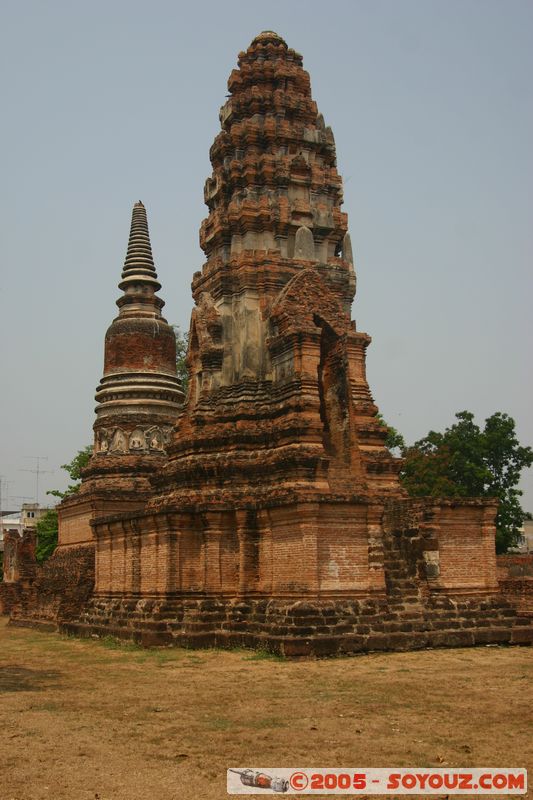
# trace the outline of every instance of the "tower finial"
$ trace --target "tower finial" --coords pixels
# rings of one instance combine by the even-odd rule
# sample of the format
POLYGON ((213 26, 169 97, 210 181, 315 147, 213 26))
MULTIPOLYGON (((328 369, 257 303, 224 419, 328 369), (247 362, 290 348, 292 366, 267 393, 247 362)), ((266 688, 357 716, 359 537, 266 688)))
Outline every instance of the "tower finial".
POLYGON ((285 41, 279 34, 274 31, 270 30, 263 31, 254 38, 251 45, 258 44, 273 44, 277 46, 281 45, 287 48, 287 45, 285 41))
MULTIPOLYGON (((122 274, 122 283, 120 288, 124 288, 122 284, 136 280, 148 278, 150 283, 157 283, 157 275, 154 264, 147 219, 146 210, 142 202, 138 201, 133 207, 130 232, 128 246, 122 274)), ((158 283, 156 291, 161 287, 158 283)))
POLYGON ((117 301, 120 311, 120 316, 139 316, 161 317, 161 310, 165 302, 155 295, 161 288, 155 269, 149 233, 146 210, 142 202, 138 200, 133 207, 128 245, 119 287, 124 293, 117 301))

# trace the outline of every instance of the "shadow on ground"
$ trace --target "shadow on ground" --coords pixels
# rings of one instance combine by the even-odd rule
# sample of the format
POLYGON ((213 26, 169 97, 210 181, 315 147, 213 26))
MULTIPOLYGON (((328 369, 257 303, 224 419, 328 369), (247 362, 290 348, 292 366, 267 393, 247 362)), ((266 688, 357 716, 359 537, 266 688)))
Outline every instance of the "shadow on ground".
POLYGON ((60 688, 60 681, 61 673, 53 671, 29 669, 24 667, 14 666, 4 666, 0 665, 0 693, 7 692, 32 691, 39 691, 52 688, 55 689, 60 688))

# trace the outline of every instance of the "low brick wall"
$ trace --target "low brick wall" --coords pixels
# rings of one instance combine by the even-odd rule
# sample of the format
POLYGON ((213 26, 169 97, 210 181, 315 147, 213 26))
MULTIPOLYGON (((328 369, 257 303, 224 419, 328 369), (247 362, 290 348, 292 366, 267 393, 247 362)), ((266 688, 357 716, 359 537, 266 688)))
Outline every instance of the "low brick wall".
POLYGON ((519 612, 533 615, 533 554, 506 554, 497 557, 497 570, 500 590, 519 612))
POLYGON ((497 568, 498 580, 505 580, 515 578, 529 577, 533 578, 533 554, 506 554, 497 556, 497 568))
POLYGON ((12 614, 14 610, 33 603, 33 585, 39 568, 35 559, 36 538, 34 532, 26 530, 22 536, 17 532, 8 532, 5 537, 4 544, 4 561, 3 580, 0 584, 0 613, 8 615, 12 614))
POLYGON ((5 583, 0 590, 0 603, 3 613, 9 614, 13 624, 34 624, 45 623, 50 627, 56 627, 63 621, 78 617, 83 607, 91 596, 94 588, 94 544, 69 548, 59 548, 42 568, 34 563, 32 580, 13 583, 5 583))

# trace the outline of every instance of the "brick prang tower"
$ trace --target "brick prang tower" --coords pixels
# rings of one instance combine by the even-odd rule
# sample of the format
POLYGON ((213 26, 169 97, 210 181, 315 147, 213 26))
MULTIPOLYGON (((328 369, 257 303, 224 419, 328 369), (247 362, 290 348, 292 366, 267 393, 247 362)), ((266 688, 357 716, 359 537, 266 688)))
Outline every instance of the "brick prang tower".
POLYGON ((349 315, 357 284, 346 215, 342 211, 342 181, 337 171, 334 138, 312 100, 308 73, 302 68, 302 58, 275 33, 263 32, 239 58, 239 68, 228 78, 230 96, 220 113, 222 128, 210 150, 213 173, 204 186, 209 215, 201 226, 200 241, 208 261, 193 280, 194 309, 191 322, 189 355, 190 395, 170 450, 171 459, 159 484, 166 492, 151 505, 164 506, 194 492, 200 501, 231 502, 318 497, 333 492, 347 497, 372 493, 400 494, 397 475, 400 464, 384 446, 386 431, 378 420, 365 375, 365 352, 371 338, 357 330, 349 315))

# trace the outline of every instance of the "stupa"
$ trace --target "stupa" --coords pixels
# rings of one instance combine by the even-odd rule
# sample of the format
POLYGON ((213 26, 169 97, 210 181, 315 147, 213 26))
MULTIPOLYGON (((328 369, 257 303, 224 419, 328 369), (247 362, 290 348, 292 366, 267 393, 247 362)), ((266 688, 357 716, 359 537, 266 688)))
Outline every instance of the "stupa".
POLYGON ((60 547, 82 544, 93 538, 91 523, 97 516, 142 508, 150 497, 151 489, 149 478, 162 468, 172 429, 183 400, 183 393, 176 374, 176 343, 174 331, 161 314, 165 302, 155 294, 161 289, 154 264, 145 207, 139 200, 133 207, 129 240, 119 288, 122 293, 116 303, 120 311, 108 329, 105 338, 104 373, 96 393, 96 415, 93 454, 79 491, 62 502, 59 508, 60 530, 60 547))
MULTIPOLYGON (((207 260, 192 281, 193 299, 188 352, 188 392, 183 404, 175 373, 172 331, 162 317, 143 207, 136 204, 118 314, 107 334, 104 376, 98 390, 94 454, 78 495, 60 506, 60 545, 32 591, 50 598, 69 572, 68 553, 93 553, 94 585, 58 612, 47 612, 62 629, 77 633, 128 636, 147 644, 260 646, 292 656, 496 642, 527 643, 533 639, 532 627, 498 592, 494 544, 496 503, 485 499, 409 499, 397 478, 402 464, 385 447, 386 434, 366 379, 365 360, 370 337, 357 329, 350 313, 356 290, 356 274, 332 132, 317 109, 301 57, 275 33, 266 30, 241 54, 228 82, 229 96, 220 113, 221 128, 209 152, 213 170, 204 187, 208 214, 201 227, 200 243, 207 260)), ((13 618, 36 620, 36 614, 11 602, 13 618)))

